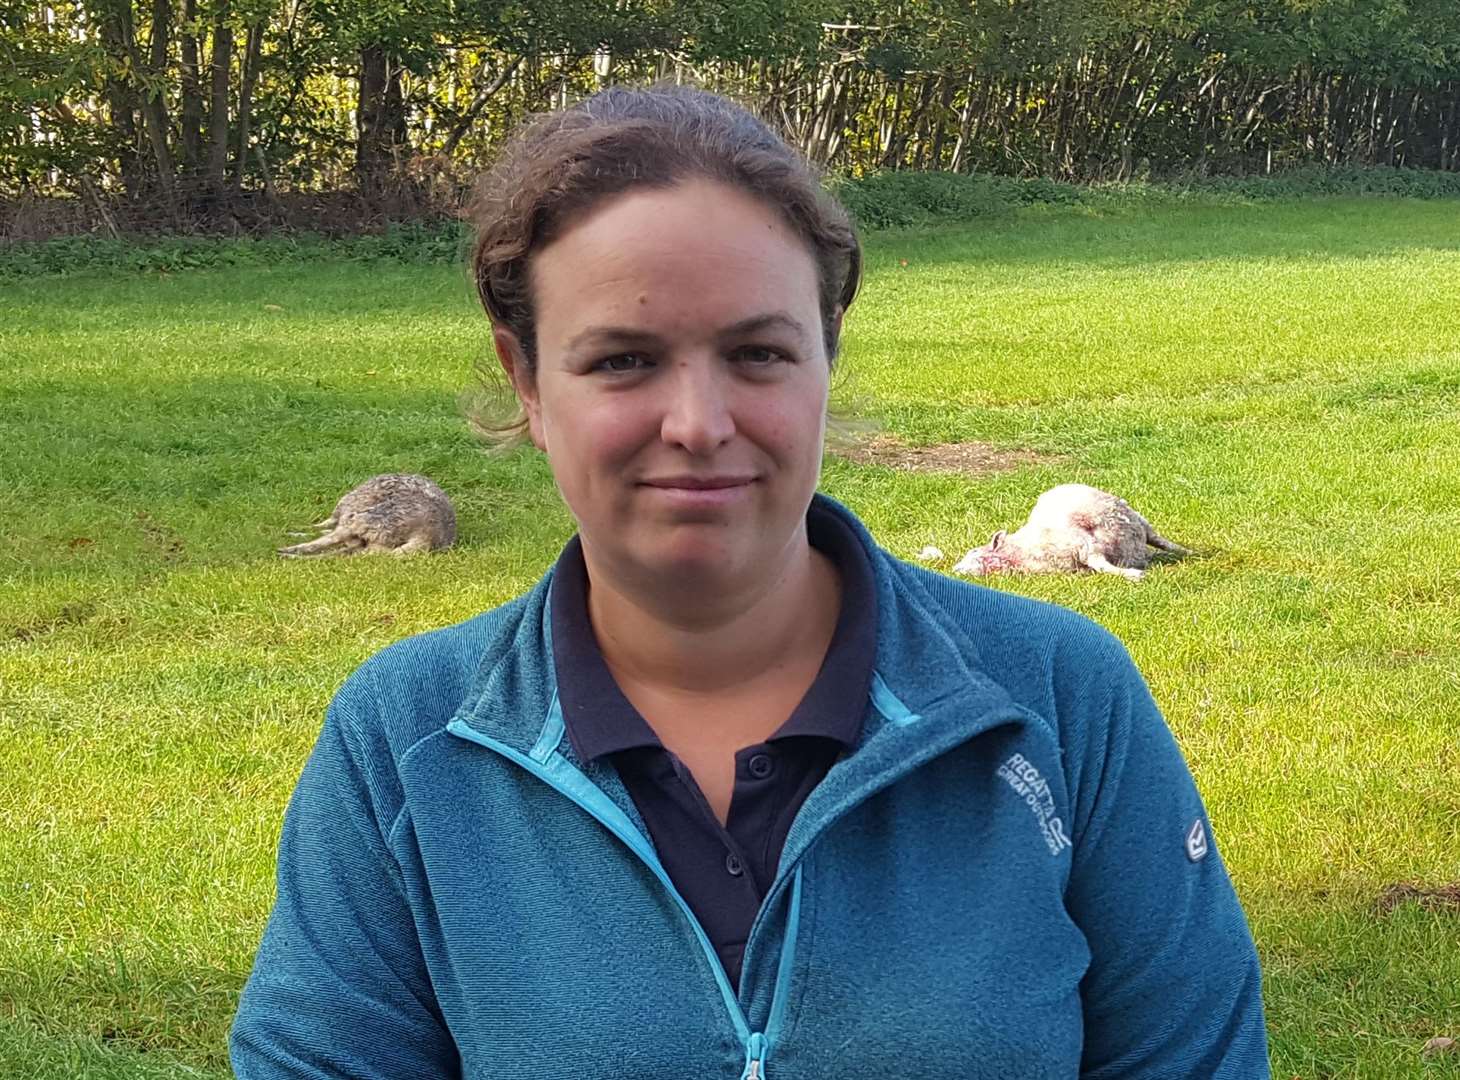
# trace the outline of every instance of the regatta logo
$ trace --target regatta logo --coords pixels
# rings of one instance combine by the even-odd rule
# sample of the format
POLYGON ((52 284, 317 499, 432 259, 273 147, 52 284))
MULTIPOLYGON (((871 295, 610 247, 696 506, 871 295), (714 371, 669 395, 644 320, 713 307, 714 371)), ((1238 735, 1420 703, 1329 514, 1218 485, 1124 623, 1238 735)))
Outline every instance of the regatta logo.
POLYGON ((1061 818, 1055 815, 1055 804, 1048 784, 1040 774, 1037 768, 1020 754, 1016 753, 997 769, 997 775, 1005 780, 1030 808, 1037 820, 1051 855, 1058 855, 1064 848, 1072 846, 1061 818))

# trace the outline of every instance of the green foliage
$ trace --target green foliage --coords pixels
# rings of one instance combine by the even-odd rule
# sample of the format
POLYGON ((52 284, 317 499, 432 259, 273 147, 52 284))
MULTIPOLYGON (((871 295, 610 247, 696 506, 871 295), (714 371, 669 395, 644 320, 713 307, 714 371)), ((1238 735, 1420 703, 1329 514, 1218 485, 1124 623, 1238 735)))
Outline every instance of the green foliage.
POLYGON ((1318 196, 1387 196, 1428 199, 1460 197, 1460 174, 1419 169, 1346 167, 1327 168, 1310 166, 1295 169, 1268 177, 1209 177, 1191 182, 1185 190, 1217 195, 1230 194, 1253 200, 1263 200, 1318 196))
POLYGON ((912 227, 940 221, 964 220, 1006 213, 1016 205, 1019 181, 983 175, 970 176, 948 173, 883 172, 871 174, 835 183, 833 189, 861 227, 871 229, 912 227))
MULTIPOLYGON (((1460 6, 1450 0, 1019 0, 996 4, 946 3, 941 0, 559 0, 330 0, 282 5, 266 0, 195 0, 196 17, 183 22, 183 0, 56 0, 47 4, 0 0, 0 190, 77 194, 80 176, 136 201, 157 196, 165 167, 182 188, 198 169, 198 138, 211 127, 208 67, 220 27, 234 35, 227 73, 229 173, 246 187, 313 190, 347 187, 384 167, 407 173, 413 161, 444 153, 473 169, 489 159, 515 122, 612 82, 684 77, 757 104, 819 164, 860 172, 903 167, 1094 180, 1198 171, 1240 174, 1310 163, 1397 164, 1460 170, 1453 103, 1460 74, 1460 6), (250 69, 248 147, 238 117, 249 32, 262 28, 250 69), (190 84, 182 62, 184 40, 197 48, 205 77, 190 84), (160 103, 162 153, 144 119, 143 100, 160 103), (373 90, 360 86, 368 53, 373 90)), ((963 198, 924 190, 927 199, 963 198)))
MULTIPOLYGON (((1309 167, 1269 177, 1209 177, 1159 183, 1080 185, 1048 179, 901 171, 876 172, 857 177, 830 177, 828 186, 847 207, 862 230, 903 229, 1003 217, 1024 206, 1085 206, 1093 209, 1190 203, 1257 202, 1322 197, 1373 196, 1431 199, 1460 197, 1460 174, 1410 169, 1309 167)), ((93 237, 67 237, 0 248, 0 283, 48 275, 170 273, 193 269, 348 261, 366 263, 448 264, 461 261, 471 236, 466 224, 446 222, 395 225, 380 233, 333 237, 305 233, 236 238, 186 237, 122 240, 93 237)))
POLYGON ((1307 167, 1267 177, 1204 177, 1158 183, 1080 185, 1043 178, 1021 179, 1001 176, 890 171, 832 180, 832 189, 864 229, 907 228, 1006 215, 1020 206, 1080 204, 1093 207, 1178 202, 1262 201, 1337 196, 1381 196, 1423 198, 1460 198, 1460 174, 1413 169, 1348 167, 1344 168, 1307 167))
POLYGON ((97 45, 78 36, 78 7, 63 0, 43 9, 50 13, 50 23, 36 20, 37 6, 18 0, 0 0, 0 192, 34 183, 50 168, 73 168, 100 155, 105 134, 67 104, 96 91, 102 55, 97 45), (37 140, 37 127, 51 134, 54 141, 37 140))
POLYGON ((398 225, 381 233, 342 237, 327 237, 309 234, 275 234, 257 238, 176 237, 141 241, 113 240, 95 237, 66 237, 35 244, 14 245, 0 250, 0 281, 19 280, 44 275, 66 276, 82 273, 173 273, 186 270, 240 266, 260 266, 345 260, 359 262, 448 263, 460 260, 468 233, 457 223, 398 225))

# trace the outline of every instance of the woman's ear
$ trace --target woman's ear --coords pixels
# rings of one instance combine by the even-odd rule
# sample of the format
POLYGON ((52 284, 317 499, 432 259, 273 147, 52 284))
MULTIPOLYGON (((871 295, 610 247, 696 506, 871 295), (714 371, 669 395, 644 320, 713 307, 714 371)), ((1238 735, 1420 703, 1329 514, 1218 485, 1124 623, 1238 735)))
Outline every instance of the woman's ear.
POLYGON ((492 332, 493 343, 499 361, 527 417, 531 441, 541 450, 546 450, 535 372, 527 358, 526 351, 517 335, 505 326, 494 326, 492 332))

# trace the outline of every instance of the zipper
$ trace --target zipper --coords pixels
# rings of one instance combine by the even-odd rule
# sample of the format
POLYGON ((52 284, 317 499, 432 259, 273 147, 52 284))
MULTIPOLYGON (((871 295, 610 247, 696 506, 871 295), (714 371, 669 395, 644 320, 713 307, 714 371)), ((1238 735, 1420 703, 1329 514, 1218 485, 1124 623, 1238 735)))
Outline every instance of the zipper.
POLYGON ((561 714, 554 699, 548 725, 531 754, 525 754, 474 729, 457 717, 446 725, 450 733, 500 754, 551 786, 603 824, 652 871, 683 912, 709 962, 737 1035, 746 1046, 746 1064, 740 1080, 766 1080, 765 1064, 774 1038, 779 1032, 787 1010, 790 978, 794 959, 796 930, 799 922, 802 871, 798 865, 792 876, 790 905, 766 1031, 753 1033, 723 966, 703 927, 674 885, 647 840, 618 805, 554 749, 559 742, 549 734, 555 726, 560 737, 563 730, 561 714))
POLYGON ((751 1035, 747 1045, 747 1055, 745 1069, 740 1080, 765 1080, 764 1065, 767 1049, 765 1035, 758 1033, 751 1035))

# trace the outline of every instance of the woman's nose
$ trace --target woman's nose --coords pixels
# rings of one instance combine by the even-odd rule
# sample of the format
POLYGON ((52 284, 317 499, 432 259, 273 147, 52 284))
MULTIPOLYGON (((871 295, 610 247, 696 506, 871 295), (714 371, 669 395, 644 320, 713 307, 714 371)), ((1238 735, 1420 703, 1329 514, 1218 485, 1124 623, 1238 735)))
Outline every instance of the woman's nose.
POLYGON ((721 374, 710 365, 688 361, 676 364, 673 378, 667 381, 667 396, 661 428, 661 437, 665 442, 679 446, 694 455, 706 455, 728 442, 735 434, 736 428, 728 394, 730 389, 721 374))

